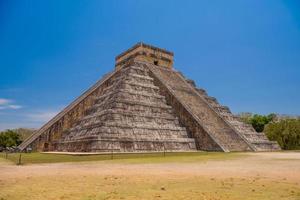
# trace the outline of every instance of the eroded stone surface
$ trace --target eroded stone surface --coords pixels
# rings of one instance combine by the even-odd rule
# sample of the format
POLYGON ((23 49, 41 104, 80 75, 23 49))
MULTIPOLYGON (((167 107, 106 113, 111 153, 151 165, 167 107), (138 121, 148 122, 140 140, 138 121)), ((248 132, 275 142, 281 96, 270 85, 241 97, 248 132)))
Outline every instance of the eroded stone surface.
POLYGON ((159 95, 159 88, 153 84, 153 79, 148 74, 147 69, 141 65, 135 64, 124 67, 116 74, 111 79, 111 85, 106 88, 98 95, 94 99, 94 105, 87 110, 87 115, 83 117, 67 132, 63 136, 59 141, 53 144, 54 150, 63 151, 126 151, 130 152, 135 151, 161 151, 165 150, 182 151, 196 150, 194 139, 188 137, 188 133, 184 127, 180 125, 178 119, 175 115, 175 111, 167 104, 164 96, 159 95))

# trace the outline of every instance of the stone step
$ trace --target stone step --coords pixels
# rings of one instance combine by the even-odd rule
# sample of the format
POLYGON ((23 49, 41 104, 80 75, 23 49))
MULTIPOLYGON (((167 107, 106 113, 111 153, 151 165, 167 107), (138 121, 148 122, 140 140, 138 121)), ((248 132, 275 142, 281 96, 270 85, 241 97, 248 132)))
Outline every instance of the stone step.
POLYGON ((128 70, 129 72, 140 75, 148 76, 148 70, 143 67, 135 66, 131 66, 128 70))
POLYGON ((159 89, 157 88, 153 85, 154 86, 143 84, 139 84, 131 82, 124 82, 120 84, 115 88, 118 88, 123 89, 130 90, 138 92, 142 92, 144 91, 148 93, 157 93, 158 95, 159 89))
POLYGON ((153 85, 154 84, 144 84, 136 82, 130 81, 125 80, 122 84, 127 85, 132 85, 141 87, 145 88, 149 88, 157 90, 159 90, 159 88, 158 87, 153 85))
POLYGON ((227 113, 225 114, 231 113, 229 107, 225 106, 217 105, 219 106, 213 106, 215 110, 221 114, 222 113, 227 113))
POLYGON ((177 142, 172 140, 157 141, 157 140, 142 141, 138 140, 136 143, 134 140, 97 140, 93 146, 90 146, 89 143, 93 141, 90 140, 84 140, 80 141, 70 141, 62 143, 58 147, 58 151, 78 151, 101 152, 144 152, 155 151, 159 152, 166 151, 196 151, 195 141, 181 141, 177 142))
MULTIPOLYGON (((186 79, 186 82, 190 84, 192 87, 196 87, 196 85, 194 81, 190 79, 186 79)), ((183 76, 183 75, 182 74, 182 76, 183 76)))
POLYGON ((82 126, 77 126, 73 128, 68 136, 69 137, 76 135, 78 136, 87 135, 111 134, 123 134, 128 135, 132 134, 139 135, 148 135, 150 138, 152 134, 159 135, 169 135, 172 137, 181 137, 185 138, 188 137, 186 133, 186 129, 181 129, 178 127, 174 129, 174 127, 171 129, 161 129, 161 127, 155 126, 154 125, 151 129, 143 127, 136 127, 128 126, 128 124, 127 123, 125 128, 123 125, 121 129, 120 126, 104 126, 106 125, 99 126, 95 126, 95 125, 91 126, 87 129, 82 128, 82 126))
POLYGON ((131 81, 133 80, 128 80, 120 78, 120 79, 115 80, 111 85, 103 89, 102 94, 109 93, 107 92, 112 91, 115 89, 120 89, 118 88, 131 90, 144 91, 150 92, 154 91, 156 92, 158 91, 158 87, 157 87, 152 84, 148 84, 150 83, 145 84, 137 82, 131 81))
POLYGON ((254 147, 255 145, 256 151, 280 151, 281 149, 277 142, 271 141, 267 141, 269 142, 257 142, 253 143, 254 147))
POLYGON ((80 121, 79 126, 86 126, 100 124, 100 126, 103 122, 104 121, 110 120, 119 121, 124 121, 127 123, 150 123, 154 125, 152 126, 157 126, 162 125, 169 124, 173 126, 179 126, 179 122, 178 119, 174 118, 161 118, 149 116, 126 115, 124 114, 105 114, 107 115, 103 115, 95 117, 80 121))
POLYGON ((150 131, 146 129, 133 130, 128 128, 126 129, 111 128, 107 127, 106 128, 102 127, 98 127, 100 128, 95 128, 83 131, 83 133, 79 132, 79 134, 71 134, 76 132, 72 132, 64 139, 69 140, 70 140, 74 138, 87 137, 91 137, 112 138, 137 138, 135 139, 142 138, 150 138, 158 140, 163 139, 171 139, 188 138, 185 131, 177 131, 163 130, 165 131, 159 130, 152 130, 150 131))
POLYGON ((141 84, 149 85, 153 85, 153 79, 147 76, 144 76, 136 74, 129 73, 129 74, 125 76, 125 75, 121 78, 123 78, 123 81, 127 81, 141 84))
POLYGON ((246 137, 246 138, 249 142, 257 144, 255 143, 266 143, 270 141, 265 137, 246 137))
MULTIPOLYGON (((168 105, 161 103, 155 103, 143 101, 139 101, 123 99, 119 99, 115 98, 117 99, 112 99, 98 103, 94 105, 90 108, 90 110, 94 110, 94 112, 100 111, 105 109, 120 108, 124 108, 124 110, 132 110, 127 107, 131 106, 136 106, 149 107, 161 109, 171 109, 172 107, 168 105)), ((136 108, 141 108, 139 107, 138 107, 136 108)))
POLYGON ((264 133, 260 133, 254 131, 248 132, 242 133, 246 136, 252 137, 250 136, 256 137, 254 136, 261 137, 266 137, 264 133))
POLYGON ((241 120, 231 113, 220 113, 220 115, 230 123, 243 123, 241 120))
POLYGON ((135 105, 123 103, 118 103, 114 102, 116 103, 107 104, 100 106, 96 107, 92 107, 94 108, 87 113, 92 114, 96 112, 101 112, 102 110, 111 109, 125 111, 135 112, 144 113, 163 114, 174 114, 173 110, 167 107, 165 108, 151 106, 135 105))
POLYGON ((160 114, 155 113, 149 114, 145 113, 141 113, 129 111, 119 110, 114 109, 110 109, 108 110, 104 110, 84 117, 79 121, 87 120, 92 118, 101 116, 109 114, 117 114, 121 115, 142 117, 155 118, 162 119, 177 120, 177 117, 175 117, 169 113, 158 113, 160 114))
POLYGON ((138 78, 139 79, 143 79, 151 81, 155 80, 149 76, 141 75, 130 72, 128 75, 130 77, 138 78))
MULTIPOLYGON (((161 140, 157 140, 152 138, 140 138, 122 137, 122 136, 114 138, 103 138, 100 136, 98 137, 93 136, 86 138, 84 137, 80 137, 76 138, 76 141, 87 140, 93 140, 93 142, 96 138, 96 140, 105 141, 124 142, 145 142, 143 141, 152 142, 161 142, 172 143, 177 142, 175 143, 188 142, 194 142, 194 139, 192 138, 175 138, 177 139, 162 138, 161 140)), ((72 142, 70 141, 64 141, 67 142, 72 142)))
POLYGON ((132 129, 133 128, 147 129, 152 130, 161 130, 186 131, 186 128, 178 126, 159 126, 151 124, 141 123, 140 124, 136 123, 117 122, 113 121, 105 121, 107 122, 103 122, 100 124, 92 125, 81 127, 83 126, 76 126, 69 130, 72 131, 70 132, 75 131, 86 130, 94 128, 103 127, 115 127, 120 129, 124 128, 124 129, 128 128, 132 129))
POLYGON ((142 95, 133 93, 125 92, 119 90, 119 91, 110 92, 110 93, 106 95, 102 95, 102 96, 96 99, 95 103, 97 104, 114 99, 114 100, 123 99, 134 101, 148 102, 151 103, 162 104, 166 104, 166 101, 164 97, 162 98, 161 98, 158 96, 142 95))
POLYGON ((136 67, 132 66, 132 67, 125 68, 118 72, 116 74, 114 77, 112 77, 110 81, 111 83, 110 87, 111 87, 120 81, 122 81, 126 79, 132 79, 137 81, 135 82, 145 82, 145 80, 148 84, 152 84, 153 83, 153 79, 147 74, 143 73, 141 74, 135 73, 135 72, 130 69, 132 69, 136 70, 136 67))
POLYGON ((128 68, 131 69, 143 72, 148 72, 148 70, 144 67, 142 66, 144 65, 132 65, 128 68))
POLYGON ((165 99, 165 97, 161 95, 154 93, 148 93, 143 91, 141 92, 137 92, 133 90, 119 89, 115 89, 117 90, 110 91, 100 96, 95 97, 95 101, 101 101, 107 97, 118 93, 124 93, 132 95, 142 96, 152 98, 161 99, 165 99))
POLYGON ((205 99, 206 100, 210 103, 213 103, 218 105, 219 104, 216 98, 214 97, 207 96, 203 96, 205 99))
POLYGON ((207 96, 207 94, 206 90, 205 90, 201 88, 195 88, 199 94, 203 96, 207 96))

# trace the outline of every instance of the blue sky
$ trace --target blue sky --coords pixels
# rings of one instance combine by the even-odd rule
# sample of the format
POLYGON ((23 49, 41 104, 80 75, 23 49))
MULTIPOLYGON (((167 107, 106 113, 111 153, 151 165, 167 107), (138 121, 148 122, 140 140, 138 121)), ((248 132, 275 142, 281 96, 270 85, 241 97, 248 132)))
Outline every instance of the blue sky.
POLYGON ((154 0, 148 1, 120 0, 116 1, 86 0, 45 0, 27 1, 0 0, 0 130, 19 127, 37 128, 62 109, 105 74, 114 69, 114 57, 137 42, 141 41, 173 51, 175 55, 175 68, 196 81, 198 86, 206 89, 211 96, 215 96, 223 105, 229 106, 234 113, 243 112, 251 112, 265 114, 273 112, 284 114, 300 115, 300 1, 268 0, 204 0, 166 1, 154 0))

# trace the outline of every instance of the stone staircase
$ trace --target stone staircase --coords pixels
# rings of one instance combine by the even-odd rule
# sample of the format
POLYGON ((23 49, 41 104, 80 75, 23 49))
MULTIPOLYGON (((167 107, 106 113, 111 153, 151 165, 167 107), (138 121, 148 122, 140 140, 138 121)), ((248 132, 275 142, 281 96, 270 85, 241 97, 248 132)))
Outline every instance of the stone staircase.
POLYGON ((258 133, 249 125, 244 123, 230 112, 229 108, 219 104, 215 98, 208 96, 205 90, 196 87, 192 81, 188 80, 180 73, 172 69, 168 69, 145 63, 144 65, 148 66, 154 76, 161 80, 161 84, 163 84, 171 91, 181 104, 189 110, 191 115, 197 118, 198 122, 205 130, 224 151, 245 151, 249 150, 256 151, 265 151, 280 150, 280 148, 276 142, 269 141, 263 133, 258 133))
POLYGON ((271 151, 280 150, 280 148, 277 142, 271 141, 266 137, 264 133, 260 133, 256 132, 254 128, 250 125, 243 122, 241 120, 238 116, 233 115, 228 107, 220 105, 216 99, 216 98, 208 96, 205 90, 200 88, 198 88, 194 85, 192 84, 195 88, 199 94, 201 96, 214 108, 216 112, 234 128, 243 137, 252 145, 256 152, 257 151, 271 151))
POLYGON ((161 151, 165 150, 172 151, 187 151, 196 150, 194 139, 189 137, 186 128, 180 125, 178 118, 174 115, 174 111, 171 106, 167 105, 165 97, 159 94, 159 88, 153 84, 153 79, 149 75, 146 67, 134 65, 130 65, 123 68, 111 78, 110 84, 102 90, 102 93, 95 97, 94 104, 91 108, 86 111, 86 116, 80 119, 77 124, 73 127, 55 144, 57 151, 118 151, 125 152, 148 151, 161 151))

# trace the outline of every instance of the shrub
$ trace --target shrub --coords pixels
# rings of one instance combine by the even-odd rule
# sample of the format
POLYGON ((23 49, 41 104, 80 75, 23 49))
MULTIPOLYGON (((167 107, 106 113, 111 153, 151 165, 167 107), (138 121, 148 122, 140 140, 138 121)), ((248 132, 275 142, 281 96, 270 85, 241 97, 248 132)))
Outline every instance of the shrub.
POLYGON ((244 121, 246 123, 251 124, 256 131, 258 132, 262 132, 264 129, 265 125, 266 125, 272 121, 273 121, 276 116, 275 114, 263 115, 254 114, 254 115, 250 113, 242 113, 239 115, 243 122, 244 121))
POLYGON ((282 120, 278 122, 274 122, 270 123, 265 127, 264 131, 267 136, 270 140, 274 140, 278 142, 282 149, 289 150, 293 150, 300 149, 300 120, 298 119, 285 119, 287 120, 282 120))
POLYGON ((18 146, 21 142, 19 135, 14 131, 12 130, 5 130, 7 131, 0 132, 0 147, 4 148, 9 147, 18 146))

